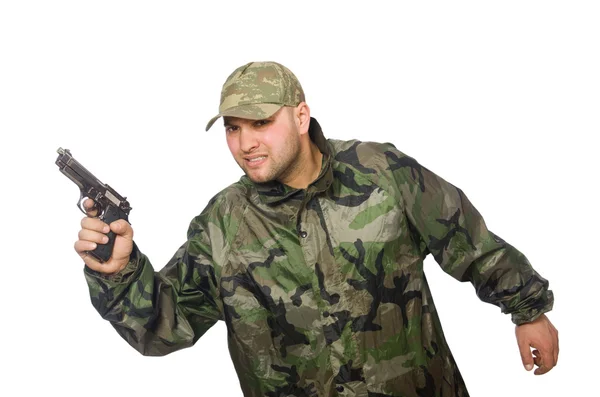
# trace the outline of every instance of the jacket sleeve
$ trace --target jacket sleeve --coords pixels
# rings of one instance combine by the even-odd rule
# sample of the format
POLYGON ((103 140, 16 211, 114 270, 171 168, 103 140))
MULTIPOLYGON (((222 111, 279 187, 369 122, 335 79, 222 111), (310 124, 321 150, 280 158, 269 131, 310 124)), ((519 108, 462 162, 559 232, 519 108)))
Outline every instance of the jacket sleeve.
POLYGON ((107 276, 96 272, 86 267, 84 272, 89 289, 92 303, 102 317, 110 322, 121 336, 133 347, 144 355, 158 356, 191 346, 218 320, 222 318, 222 307, 219 302, 218 285, 219 272, 214 259, 223 255, 222 223, 224 218, 213 214, 208 205, 202 214, 193 219, 189 227, 186 241, 162 270, 155 272, 148 258, 140 252, 135 243, 130 261, 124 270, 114 275, 107 276))
POLYGON ((512 321, 517 325, 532 321, 543 313, 552 309, 553 301, 553 292, 548 289, 549 283, 534 270, 526 257, 514 247, 487 229, 484 219, 462 191, 421 165, 414 159, 401 153, 392 144, 386 144, 385 149, 388 169, 399 192, 414 238, 420 246, 424 257, 430 252, 444 271, 460 281, 471 281, 480 300, 499 306, 503 313, 511 314, 512 321))

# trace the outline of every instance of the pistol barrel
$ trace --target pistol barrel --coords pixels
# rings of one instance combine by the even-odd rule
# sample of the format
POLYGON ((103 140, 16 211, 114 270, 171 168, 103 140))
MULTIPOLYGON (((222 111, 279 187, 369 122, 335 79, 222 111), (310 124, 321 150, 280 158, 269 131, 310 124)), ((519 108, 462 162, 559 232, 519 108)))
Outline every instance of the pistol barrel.
POLYGON ((59 155, 56 162, 61 172, 76 184, 80 189, 82 197, 88 197, 97 200, 101 198, 107 199, 115 205, 128 213, 131 208, 125 197, 122 196, 109 186, 103 183, 90 172, 80 163, 74 159, 70 151, 59 147, 56 151, 59 155))
POLYGON ((76 160, 73 157, 68 149, 59 148, 57 152, 61 155, 57 158, 56 163, 59 167, 61 172, 78 185, 79 188, 87 190, 91 187, 101 190, 106 188, 102 182, 101 182, 90 172, 76 160))

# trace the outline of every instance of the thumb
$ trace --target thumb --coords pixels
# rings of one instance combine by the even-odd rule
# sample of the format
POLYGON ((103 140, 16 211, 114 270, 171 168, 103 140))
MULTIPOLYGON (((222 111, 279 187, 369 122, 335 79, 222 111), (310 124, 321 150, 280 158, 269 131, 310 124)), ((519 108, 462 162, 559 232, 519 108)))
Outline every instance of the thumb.
POLYGON ((110 226, 111 230, 116 234, 126 238, 128 239, 132 239, 133 237, 133 230, 130 224, 126 221, 122 219, 120 219, 111 223, 110 226))
POLYGON ((522 362, 524 366, 527 371, 531 371, 533 369, 533 365, 534 363, 532 354, 530 348, 529 344, 527 341, 519 340, 518 343, 522 362))

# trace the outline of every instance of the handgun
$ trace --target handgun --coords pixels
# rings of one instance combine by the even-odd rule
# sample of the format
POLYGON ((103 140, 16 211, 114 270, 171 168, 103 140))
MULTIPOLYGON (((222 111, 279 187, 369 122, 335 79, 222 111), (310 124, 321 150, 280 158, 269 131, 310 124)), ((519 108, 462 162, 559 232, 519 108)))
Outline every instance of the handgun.
MULTIPOLYGON (((80 191, 80 196, 77 206, 84 214, 88 215, 83 205, 84 198, 89 198, 94 201, 94 205, 93 209, 97 209, 97 217, 108 224, 119 219, 123 219, 128 221, 128 216, 131 208, 127 198, 122 196, 108 185, 103 183, 77 161, 73 157, 70 151, 59 147, 56 151, 59 155, 56 162, 61 172, 65 175, 79 187, 80 191)), ((105 244, 98 244, 96 249, 86 252, 101 262, 105 262, 111 257, 115 239, 115 234, 112 230, 107 233, 109 241, 105 244)))

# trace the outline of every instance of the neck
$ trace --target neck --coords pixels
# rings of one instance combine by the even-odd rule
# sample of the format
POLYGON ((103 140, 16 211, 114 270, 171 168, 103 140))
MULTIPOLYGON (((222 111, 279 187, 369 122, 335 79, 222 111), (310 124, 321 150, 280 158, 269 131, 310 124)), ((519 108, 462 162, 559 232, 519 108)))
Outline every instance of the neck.
POLYGON ((310 140, 308 150, 301 150, 301 154, 294 171, 295 175, 287 180, 279 181, 293 188, 300 189, 306 189, 310 184, 316 180, 320 173, 321 169, 323 155, 315 144, 310 140))

